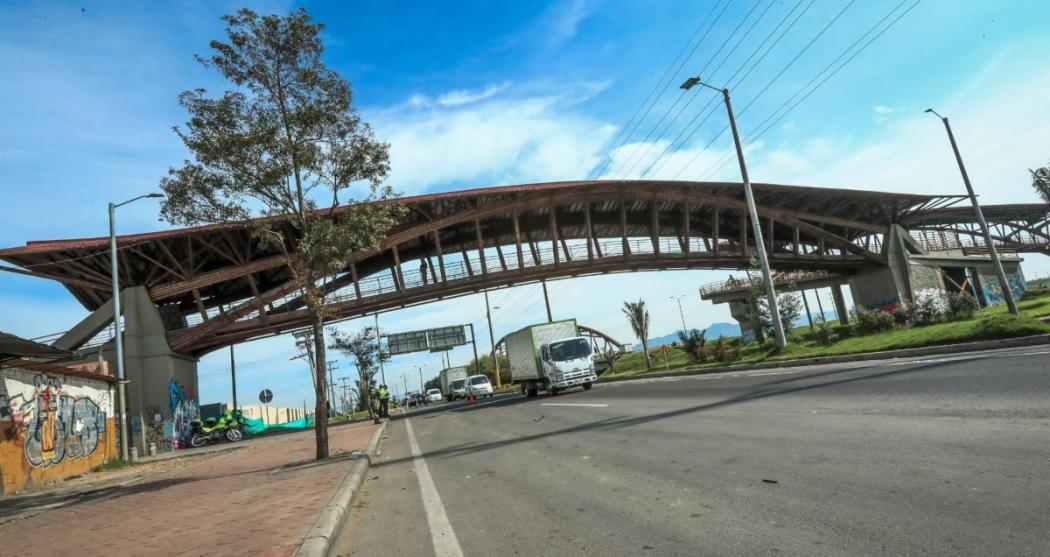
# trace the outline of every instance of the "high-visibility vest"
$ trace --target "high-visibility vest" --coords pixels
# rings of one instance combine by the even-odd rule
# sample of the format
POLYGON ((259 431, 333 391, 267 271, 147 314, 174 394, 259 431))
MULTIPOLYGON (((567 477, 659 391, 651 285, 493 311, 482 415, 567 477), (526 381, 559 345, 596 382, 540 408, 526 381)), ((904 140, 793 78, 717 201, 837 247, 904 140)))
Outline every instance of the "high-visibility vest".
POLYGON ((389 396, 388 390, 384 388, 380 388, 379 391, 379 396, 381 399, 384 398, 388 398, 389 396))

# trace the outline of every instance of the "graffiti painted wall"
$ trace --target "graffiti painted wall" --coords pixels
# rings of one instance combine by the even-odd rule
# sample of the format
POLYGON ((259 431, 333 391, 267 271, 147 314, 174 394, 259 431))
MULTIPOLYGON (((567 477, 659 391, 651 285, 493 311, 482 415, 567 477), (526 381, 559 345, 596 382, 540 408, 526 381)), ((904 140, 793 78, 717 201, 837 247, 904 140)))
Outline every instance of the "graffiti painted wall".
MULTIPOLYGON (((980 269, 979 276, 985 299, 989 305, 1005 304, 1005 298, 996 274, 990 270, 980 269)), ((1007 274, 1007 280, 1009 284, 1015 300, 1020 298, 1026 288, 1026 282, 1023 276, 1018 272, 1011 273, 1008 269, 1007 274)))
POLYGON ((44 372, 39 365, 33 369, 7 368, 0 371, 0 492, 10 493, 24 487, 59 480, 70 475, 81 473, 116 456, 116 438, 114 432, 112 390, 109 382, 61 373, 62 369, 51 366, 44 372))
POLYGON ((172 415, 169 437, 172 441, 172 446, 177 449, 189 447, 192 434, 192 421, 200 417, 199 404, 194 393, 188 392, 183 385, 174 380, 169 383, 169 402, 172 415))

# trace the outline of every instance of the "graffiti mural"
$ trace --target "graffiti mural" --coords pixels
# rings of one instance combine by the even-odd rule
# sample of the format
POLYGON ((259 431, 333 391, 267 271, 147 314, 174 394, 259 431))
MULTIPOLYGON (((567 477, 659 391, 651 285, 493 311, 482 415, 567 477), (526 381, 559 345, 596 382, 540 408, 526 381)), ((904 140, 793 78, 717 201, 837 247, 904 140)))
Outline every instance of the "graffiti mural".
POLYGON ((67 459, 79 459, 92 455, 98 447, 100 436, 104 436, 106 429, 106 412, 93 400, 64 393, 61 379, 47 374, 39 374, 33 377, 33 390, 27 393, 4 397, 4 412, 0 415, 0 419, 11 420, 22 434, 24 455, 31 466, 44 467, 59 463, 67 459))
POLYGON ((200 414, 197 401, 191 394, 187 395, 183 386, 172 379, 169 386, 169 401, 172 414, 171 433, 172 445, 176 448, 190 447, 190 438, 192 434, 192 420, 198 419, 200 414))
MULTIPOLYGON (((981 278, 984 285, 984 293, 985 299, 989 305, 1005 304, 1005 298, 997 276, 992 276, 982 276, 981 278)), ((1015 299, 1019 299, 1023 294, 1026 288, 1026 283, 1022 275, 1017 274, 1007 275, 1007 281, 1011 291, 1015 299)))

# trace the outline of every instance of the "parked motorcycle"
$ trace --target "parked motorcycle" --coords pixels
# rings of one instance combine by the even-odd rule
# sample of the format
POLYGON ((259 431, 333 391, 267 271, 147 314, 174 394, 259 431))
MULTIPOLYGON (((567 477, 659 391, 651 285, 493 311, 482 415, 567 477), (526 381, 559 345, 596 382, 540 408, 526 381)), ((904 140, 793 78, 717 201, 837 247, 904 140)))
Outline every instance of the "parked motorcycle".
POLYGON ((240 422, 228 411, 219 418, 208 418, 204 420, 195 420, 191 421, 192 432, 191 437, 191 446, 198 447, 224 441, 239 441, 242 437, 240 422))
POLYGON ((247 439, 253 436, 255 432, 245 419, 241 410, 238 409, 231 412, 233 419, 237 421, 239 425, 239 431, 243 439, 247 439))

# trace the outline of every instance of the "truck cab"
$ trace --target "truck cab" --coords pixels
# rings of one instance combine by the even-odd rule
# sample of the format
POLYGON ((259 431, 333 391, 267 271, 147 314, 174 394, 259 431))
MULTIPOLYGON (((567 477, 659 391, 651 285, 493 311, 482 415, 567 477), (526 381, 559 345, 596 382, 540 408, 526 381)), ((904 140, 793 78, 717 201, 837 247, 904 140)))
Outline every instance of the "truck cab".
POLYGON ((582 386, 585 390, 589 390, 593 382, 598 380, 594 369, 591 346, 588 340, 582 337, 574 337, 541 345, 540 351, 543 374, 547 379, 547 390, 553 394, 560 390, 576 386, 582 386))

